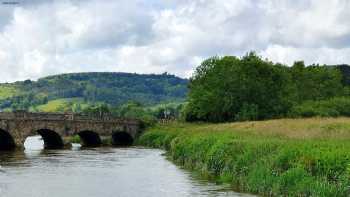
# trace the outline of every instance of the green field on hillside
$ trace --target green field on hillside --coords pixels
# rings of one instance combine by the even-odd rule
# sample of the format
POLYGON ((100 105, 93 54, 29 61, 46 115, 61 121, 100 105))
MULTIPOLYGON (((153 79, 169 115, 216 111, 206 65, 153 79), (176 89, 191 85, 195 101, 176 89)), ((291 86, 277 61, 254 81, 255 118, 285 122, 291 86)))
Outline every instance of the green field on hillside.
POLYGON ((10 85, 0 85, 0 99, 5 99, 13 96, 17 94, 18 92, 18 91, 14 86, 10 85))
POLYGON ((72 105, 76 105, 79 104, 81 108, 83 108, 87 105, 82 98, 70 98, 68 99, 58 99, 49 101, 47 104, 36 106, 35 111, 48 112, 62 112, 66 111, 71 108, 72 105))
POLYGON ((349 196, 350 176, 350 118, 312 118, 308 119, 286 119, 218 124, 196 123, 172 123, 164 125, 158 125, 147 130, 137 142, 142 145, 166 149, 170 158, 178 164, 212 178, 219 182, 231 183, 236 190, 270 196, 349 196))
MULTIPOLYGON (((103 72, 92 72, 90 73, 73 73, 50 76, 38 79, 37 81, 28 80, 11 83, 4 83, 0 84, 0 110, 31 110, 40 105, 45 105, 50 101, 54 102, 48 104, 49 111, 53 110, 50 106, 58 105, 65 99, 73 99, 78 97, 82 98, 89 103, 104 103, 109 105, 118 106, 125 104, 131 101, 139 103, 146 106, 151 106, 163 103, 180 102, 184 102, 187 92, 187 88, 188 80, 172 75, 166 73, 162 74, 145 74, 125 73, 103 72)), ((44 106, 45 111, 47 106, 44 106)))

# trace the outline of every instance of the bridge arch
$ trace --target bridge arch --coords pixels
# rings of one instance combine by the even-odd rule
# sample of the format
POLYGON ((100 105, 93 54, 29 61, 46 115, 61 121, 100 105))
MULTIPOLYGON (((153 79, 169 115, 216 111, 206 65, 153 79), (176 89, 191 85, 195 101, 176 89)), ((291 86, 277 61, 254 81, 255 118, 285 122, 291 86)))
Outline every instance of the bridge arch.
POLYGON ((78 134, 82 142, 82 146, 89 147, 96 147, 101 145, 102 143, 101 139, 98 133, 95 132, 90 130, 84 130, 78 133, 78 134))
POLYGON ((112 135, 112 144, 116 146, 128 146, 132 145, 134 140, 132 136, 127 132, 123 131, 116 131, 118 132, 113 132, 112 135))
POLYGON ((3 151, 11 150, 15 149, 16 146, 15 143, 14 139, 8 131, 1 129, 0 130, 0 150, 3 151))
POLYGON ((64 144, 62 139, 60 135, 56 132, 52 130, 48 129, 40 129, 36 132, 43 138, 44 144, 44 148, 47 149, 59 149, 64 147, 64 144))

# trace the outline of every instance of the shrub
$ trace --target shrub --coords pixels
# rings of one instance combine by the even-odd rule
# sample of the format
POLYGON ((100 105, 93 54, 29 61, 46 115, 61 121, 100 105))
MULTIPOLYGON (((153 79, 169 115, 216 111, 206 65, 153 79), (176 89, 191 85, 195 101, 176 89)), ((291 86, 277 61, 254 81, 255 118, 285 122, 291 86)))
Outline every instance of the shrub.
POLYGON ((256 104, 252 104, 244 103, 239 112, 236 114, 235 119, 235 120, 240 121, 257 120, 258 118, 258 106, 256 104))
POLYGON ((77 144, 81 143, 81 139, 80 139, 79 135, 73 135, 75 136, 71 137, 70 142, 73 143, 79 143, 77 144))
POLYGON ((308 101, 304 102, 301 104, 293 107, 290 112, 289 115, 292 117, 310 117, 315 116, 328 117, 349 116, 350 116, 350 98, 348 97, 336 97, 331 99, 316 101, 308 101))

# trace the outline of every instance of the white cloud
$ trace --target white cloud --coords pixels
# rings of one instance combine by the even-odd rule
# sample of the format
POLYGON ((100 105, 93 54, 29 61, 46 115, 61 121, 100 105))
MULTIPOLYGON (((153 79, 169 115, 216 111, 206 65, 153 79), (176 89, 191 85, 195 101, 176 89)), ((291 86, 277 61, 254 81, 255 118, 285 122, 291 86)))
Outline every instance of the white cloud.
POLYGON ((99 71, 114 71, 148 73, 157 73, 168 72, 187 77, 191 75, 193 69, 205 58, 216 55, 243 55, 251 49, 272 60, 290 64, 296 60, 304 60, 308 63, 325 63, 329 64, 350 63, 350 11, 350 2, 346 0, 327 1, 323 0, 265 0, 261 1, 249 0, 199 0, 189 1, 185 0, 173 1, 111 0, 107 1, 89 0, 53 0, 49 1, 27 0, 15 7, 0 7, 0 81, 8 81, 21 80, 29 78, 34 79, 50 74, 56 74, 66 72, 99 71))
POLYGON ((350 48, 330 48, 326 47, 314 48, 305 48, 289 47, 277 45, 271 45, 266 50, 261 52, 261 55, 273 61, 278 62, 283 62, 289 65, 293 64, 293 62, 301 60, 305 60, 307 64, 316 64, 318 63, 323 64, 327 64, 331 65, 334 64, 338 64, 350 62, 350 48))

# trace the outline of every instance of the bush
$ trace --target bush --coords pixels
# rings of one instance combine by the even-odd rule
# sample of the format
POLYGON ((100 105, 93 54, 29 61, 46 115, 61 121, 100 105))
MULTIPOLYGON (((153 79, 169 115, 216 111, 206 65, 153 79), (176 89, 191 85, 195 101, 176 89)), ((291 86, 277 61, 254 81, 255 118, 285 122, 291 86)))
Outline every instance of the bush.
POLYGON ((81 139, 79 135, 74 135, 74 136, 70 138, 70 142, 72 143, 76 143, 80 144, 81 143, 81 139))
POLYGON ((252 104, 244 103, 239 112, 236 114, 235 119, 235 120, 240 121, 257 120, 258 118, 258 106, 256 104, 252 104))
POLYGON ((326 100, 316 101, 307 101, 299 105, 293 107, 290 112, 288 116, 295 117, 310 117, 315 116, 328 117, 349 116, 350 116, 350 97, 337 97, 326 100))

